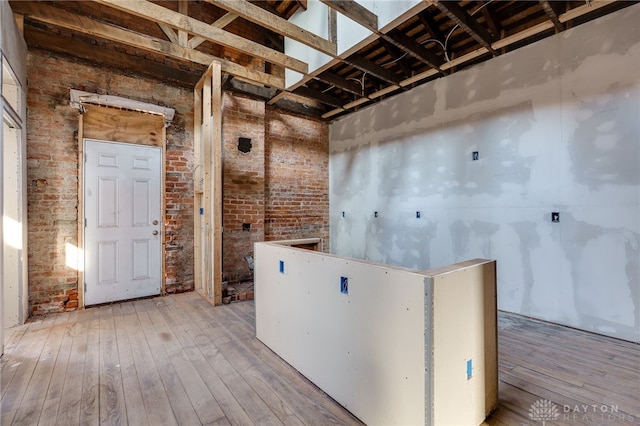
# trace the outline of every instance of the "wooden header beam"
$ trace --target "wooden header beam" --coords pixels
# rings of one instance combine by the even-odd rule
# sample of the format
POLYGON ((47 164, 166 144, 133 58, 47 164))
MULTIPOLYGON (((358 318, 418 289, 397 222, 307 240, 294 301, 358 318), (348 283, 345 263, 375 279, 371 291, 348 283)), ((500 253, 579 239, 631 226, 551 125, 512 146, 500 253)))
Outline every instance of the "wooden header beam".
POLYGON ((37 21, 43 22, 135 47, 144 50, 169 56, 178 59, 208 65, 215 60, 220 62, 224 72, 261 84, 281 89, 285 88, 283 79, 258 71, 248 68, 230 61, 223 60, 196 50, 182 47, 170 42, 98 22, 84 16, 71 13, 45 3, 17 2, 11 7, 37 21))
POLYGON ((258 25, 290 38, 331 56, 337 56, 337 48, 336 44, 314 34, 300 27, 245 0, 204 0, 210 3, 224 9, 258 25))
POLYGON ((242 37, 207 24, 194 18, 189 17, 146 0, 129 1, 115 0, 93 0, 98 3, 156 22, 164 23, 180 31, 184 31, 221 45, 238 50, 253 56, 259 57, 267 61, 304 74, 308 73, 308 64, 299 60, 242 37))
POLYGON ((352 0, 319 0, 332 9, 340 13, 373 32, 378 33, 378 18, 376 14, 352 0))

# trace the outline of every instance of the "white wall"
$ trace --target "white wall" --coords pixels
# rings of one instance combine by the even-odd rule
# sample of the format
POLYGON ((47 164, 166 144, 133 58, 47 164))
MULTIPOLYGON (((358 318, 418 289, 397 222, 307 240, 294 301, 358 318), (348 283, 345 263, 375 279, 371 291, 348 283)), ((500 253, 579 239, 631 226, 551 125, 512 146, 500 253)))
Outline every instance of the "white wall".
POLYGON ((3 242, 0 254, 0 281, 2 297, 0 301, 2 322, 0 329, 23 323, 28 315, 27 280, 28 269, 26 255, 27 251, 26 156, 26 134, 24 128, 26 124, 26 60, 27 48, 14 19, 12 12, 6 0, 0 0, 0 40, 2 87, 0 91, 0 111, 3 116, 3 127, 0 136, 0 151, 2 155, 0 173, 2 180, 0 187, 0 210, 3 214, 3 233, 0 229, 0 236, 3 242))
POLYGON ((330 130, 330 169, 331 253, 397 265, 424 269, 475 257, 498 259, 498 308, 640 342, 640 16, 640 5, 634 5, 617 12, 466 70, 424 85, 332 123, 330 130), (560 223, 551 223, 552 211, 560 212, 560 223), (473 150, 479 152, 479 161, 471 161, 473 150))

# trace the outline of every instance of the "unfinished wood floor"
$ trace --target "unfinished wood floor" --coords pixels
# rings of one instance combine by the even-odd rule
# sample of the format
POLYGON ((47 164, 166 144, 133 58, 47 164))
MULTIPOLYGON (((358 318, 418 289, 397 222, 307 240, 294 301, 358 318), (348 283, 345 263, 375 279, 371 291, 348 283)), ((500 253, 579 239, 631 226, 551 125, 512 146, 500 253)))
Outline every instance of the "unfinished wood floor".
MULTIPOLYGON (((194 292, 166 297, 128 302, 46 317, 7 331, 4 356, 1 361, 2 408, 0 424, 30 425, 121 424, 140 425, 259 424, 360 424, 355 418, 254 338, 254 302, 244 302, 213 308, 194 292)), ((557 404, 558 416, 554 422, 548 416, 545 424, 640 424, 640 346, 506 314, 499 314, 500 407, 486 422, 490 425, 542 424, 542 419, 529 418, 531 405, 542 398, 557 404), (564 413, 564 404, 572 407, 572 413, 564 413), (603 412, 603 404, 616 413, 603 412)))

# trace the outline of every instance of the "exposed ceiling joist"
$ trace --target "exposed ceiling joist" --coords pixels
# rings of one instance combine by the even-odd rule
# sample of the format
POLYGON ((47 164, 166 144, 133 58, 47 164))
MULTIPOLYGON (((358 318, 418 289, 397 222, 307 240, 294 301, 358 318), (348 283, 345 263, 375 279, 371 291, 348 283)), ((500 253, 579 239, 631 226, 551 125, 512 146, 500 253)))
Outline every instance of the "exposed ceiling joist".
POLYGON ((301 86, 294 90, 293 93, 304 97, 316 100, 324 104, 329 105, 333 107, 341 107, 344 102, 337 97, 313 90, 305 86, 301 86))
POLYGON ((475 21, 457 2, 448 1, 446 2, 439 2, 435 3, 436 7, 437 7, 472 37, 482 46, 489 50, 492 54, 496 53, 491 46, 493 40, 490 34, 475 21))
POLYGON ((336 56, 337 52, 337 48, 336 43, 333 43, 306 30, 245 0, 204 0, 210 3, 224 9, 258 25, 290 38, 331 56, 336 56))
POLYGON ((410 55, 433 68, 443 75, 445 75, 440 68, 440 63, 443 61, 430 52, 424 46, 402 33, 398 31, 381 36, 385 39, 397 47, 408 53, 410 55))
POLYGON ((35 20, 47 23, 105 39, 136 47, 140 49, 170 56, 177 59, 189 61, 204 65, 208 65, 215 60, 221 62, 223 71, 265 85, 280 88, 284 87, 283 79, 239 65, 233 62, 224 60, 193 49, 184 48, 170 42, 98 22, 84 16, 71 13, 47 4, 41 3, 36 6, 29 2, 19 2, 15 4, 14 11, 24 14, 35 20))
POLYGON ((349 64, 378 78, 391 84, 399 84, 401 78, 391 71, 384 68, 358 55, 352 55, 347 58, 343 61, 349 64))
POLYGON ((481 12, 494 38, 495 39, 499 38, 501 34, 499 26, 497 23, 497 20, 492 10, 489 6, 481 7, 481 12))
POLYGON ((373 32, 378 32, 378 19, 377 15, 367 9, 354 1, 350 0, 319 0, 332 9, 333 9, 373 32))
MULTIPOLYGON (((227 13, 221 17, 211 24, 211 26, 222 29, 239 17, 232 13, 227 13)), ((206 41, 203 37, 193 36, 188 42, 188 47, 194 49, 206 41)))
POLYGON ((429 34, 431 38, 439 41, 444 44, 445 39, 445 35, 441 32, 438 26, 432 16, 426 8, 425 10, 418 14, 418 19, 429 34))
POLYGON ((203 22, 158 5, 146 0, 129 1, 115 0, 94 0, 94 1, 151 21, 164 23, 178 30, 184 31, 221 45, 235 49, 253 56, 259 57, 269 62, 306 74, 309 66, 304 62, 237 35, 209 25, 203 22))
POLYGON ((393 61, 398 63, 406 77, 409 77, 413 75, 413 71, 411 67, 407 63, 404 57, 407 53, 400 49, 393 43, 389 42, 386 38, 381 38, 380 41, 388 53, 393 58, 393 61))
POLYGON ((329 71, 325 71, 317 76, 315 78, 349 93, 359 96, 363 96, 363 90, 361 84, 357 83, 354 81, 343 78, 338 75, 333 73, 329 71))
POLYGON ((539 0, 539 2, 545 12, 554 25, 556 31, 560 32, 564 30, 564 25, 561 23, 555 10, 548 0, 539 0))

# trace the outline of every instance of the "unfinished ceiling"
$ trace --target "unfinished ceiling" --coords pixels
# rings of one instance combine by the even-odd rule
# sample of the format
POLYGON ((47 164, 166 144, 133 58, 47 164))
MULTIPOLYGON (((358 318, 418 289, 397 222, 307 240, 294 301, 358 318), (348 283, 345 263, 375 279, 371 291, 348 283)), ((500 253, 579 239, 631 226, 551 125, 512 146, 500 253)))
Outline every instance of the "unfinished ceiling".
POLYGON ((329 37, 323 38, 287 21, 296 14, 306 12, 308 0, 285 0, 247 1, 243 0, 145 1, 96 0, 92 1, 10 1, 19 22, 23 21, 24 33, 28 46, 80 58, 101 65, 156 78, 173 84, 192 87, 209 64, 216 59, 222 63, 225 88, 260 98, 274 106, 306 115, 332 119, 379 101, 386 97, 518 48, 635 3, 616 1, 422 1, 388 25, 380 27, 375 13, 354 1, 319 0, 328 6, 326 15, 316 17, 328 23, 329 37), (372 35, 352 49, 337 53, 334 27, 337 14, 343 14, 372 35), (312 70, 307 63, 285 54, 285 37, 299 42, 330 57, 329 63, 312 70), (285 83, 285 68, 300 73, 303 77, 288 87, 285 83))

